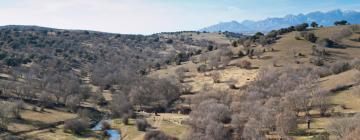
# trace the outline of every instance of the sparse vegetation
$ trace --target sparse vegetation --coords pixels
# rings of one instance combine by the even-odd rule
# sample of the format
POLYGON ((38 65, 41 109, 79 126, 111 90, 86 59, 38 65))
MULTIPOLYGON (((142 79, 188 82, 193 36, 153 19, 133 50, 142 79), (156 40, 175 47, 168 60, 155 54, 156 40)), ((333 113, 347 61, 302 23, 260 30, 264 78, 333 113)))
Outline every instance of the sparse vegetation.
POLYGON ((236 64, 237 67, 245 69, 251 69, 251 62, 244 60, 240 61, 239 60, 236 64))
POLYGON ((178 140, 177 138, 166 135, 164 132, 160 131, 150 131, 146 132, 146 133, 144 137, 144 140, 178 140))
POLYGON ((349 63, 344 61, 337 61, 339 62, 334 62, 336 63, 332 64, 330 68, 334 74, 338 74, 345 71, 349 70, 351 68, 349 63))
MULTIPOLYGON (((253 35, 243 35, 229 32, 211 33, 189 32, 161 33, 152 35, 123 35, 86 31, 72 31, 35 27, 12 26, 0 28, 0 63, 4 65, 0 66, 0 129, 5 133, 31 135, 33 130, 53 135, 62 135, 85 138, 97 138, 98 133, 92 133, 89 127, 104 119, 114 119, 113 124, 103 123, 102 129, 126 130, 121 136, 136 135, 147 140, 173 140, 186 138, 195 139, 229 140, 238 139, 289 139, 301 137, 312 139, 327 139, 335 136, 339 139, 356 139, 359 135, 357 120, 359 109, 357 103, 360 91, 358 77, 355 72, 360 69, 360 61, 353 58, 358 56, 358 42, 352 40, 358 38, 358 26, 346 26, 318 28, 318 23, 312 22, 310 30, 307 23, 272 31, 266 34, 259 32, 253 35), (185 128, 175 131, 175 126, 185 128), (53 119, 44 116, 51 116, 59 118, 53 119), (166 118, 170 114, 177 117, 166 118), (75 135, 63 134, 64 131, 75 135), (272 68, 270 62, 275 62, 272 68), (311 128, 307 129, 307 123, 311 128)), ((340 21, 336 25, 347 25, 340 21)))

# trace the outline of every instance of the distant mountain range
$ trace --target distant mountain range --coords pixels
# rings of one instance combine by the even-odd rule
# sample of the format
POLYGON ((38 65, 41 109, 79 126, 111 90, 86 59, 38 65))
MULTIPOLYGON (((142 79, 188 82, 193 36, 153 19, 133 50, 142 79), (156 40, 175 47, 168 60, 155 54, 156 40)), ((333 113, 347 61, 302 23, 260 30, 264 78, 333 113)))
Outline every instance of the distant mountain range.
POLYGON ((333 25, 335 21, 342 20, 346 20, 352 24, 360 24, 360 12, 356 11, 350 11, 335 10, 327 12, 312 12, 307 14, 289 15, 282 18, 268 18, 264 20, 256 21, 246 20, 241 22, 233 21, 228 22, 224 22, 201 29, 200 31, 215 32, 222 31, 226 31, 240 33, 267 32, 278 29, 295 25, 300 24, 305 22, 310 23, 314 21, 321 25, 325 26, 329 26, 333 25))

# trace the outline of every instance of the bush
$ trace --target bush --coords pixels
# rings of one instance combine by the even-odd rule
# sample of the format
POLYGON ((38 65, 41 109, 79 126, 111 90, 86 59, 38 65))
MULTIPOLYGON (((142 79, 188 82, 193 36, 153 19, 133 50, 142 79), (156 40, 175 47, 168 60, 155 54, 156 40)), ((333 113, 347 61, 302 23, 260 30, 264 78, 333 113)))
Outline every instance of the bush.
POLYGON ((207 48, 208 51, 211 51, 215 48, 211 45, 209 45, 207 48))
POLYGON ((251 62, 250 62, 246 60, 241 60, 243 61, 238 61, 236 64, 236 66, 244 69, 251 69, 251 62))
POLYGON ((207 65, 203 64, 201 65, 200 65, 197 67, 197 71, 201 73, 208 71, 207 70, 207 65))
POLYGON ((354 69, 356 69, 360 71, 360 58, 357 58, 353 59, 350 63, 351 67, 354 69))
POLYGON ((140 131, 146 131, 146 130, 149 126, 149 125, 146 119, 136 119, 136 126, 139 132, 140 131))
POLYGON ((150 131, 146 132, 146 133, 144 137, 144 140, 178 140, 177 138, 166 135, 164 132, 160 131, 150 131))
POLYGON ((103 121, 101 122, 102 130, 110 130, 111 128, 111 124, 107 121, 103 121))
POLYGON ((358 114, 352 117, 346 117, 333 120, 328 129, 337 139, 355 140, 357 139, 359 135, 352 135, 355 133, 360 131, 360 115, 358 114), (355 137, 352 137, 353 136, 355 137), (350 139, 347 139, 348 138, 350 139))
POLYGON ((311 63, 317 66, 323 66, 324 64, 324 63, 323 59, 322 59, 318 57, 314 57, 316 58, 312 58, 310 59, 310 63, 311 63))
POLYGON ((332 64, 330 68, 331 70, 334 74, 338 74, 345 71, 349 70, 351 68, 349 63, 347 62, 341 61, 337 61, 339 62, 334 62, 336 63, 332 64))
POLYGON ((310 42, 315 43, 317 40, 317 38, 314 33, 308 33, 306 32, 303 37, 304 37, 304 39, 310 42))
POLYGON ((305 23, 298 25, 293 28, 297 31, 303 31, 307 29, 308 26, 309 28, 309 24, 308 23, 305 23))
POLYGON ((82 119, 72 119, 74 120, 69 120, 65 122, 64 127, 64 131, 74 133, 72 134, 82 135, 85 130, 87 130, 89 125, 88 122, 82 119))
POLYGON ((174 41, 171 39, 169 39, 165 42, 168 44, 172 44, 174 41))
POLYGON ((325 77, 331 75, 332 73, 332 71, 327 68, 323 67, 319 67, 315 69, 314 68, 314 72, 321 78, 321 77, 325 77))
POLYGON ((108 103, 105 98, 106 97, 100 96, 97 100, 97 104, 100 106, 104 106, 108 104, 108 103))
POLYGON ((128 99, 127 96, 122 93, 118 93, 114 95, 113 94, 113 98, 111 102, 110 109, 114 117, 122 117, 128 115, 126 114, 131 114, 133 113, 133 109, 131 104, 128 99))
POLYGON ((318 40, 317 43, 319 47, 332 48, 334 48, 336 44, 335 42, 327 38, 323 38, 325 39, 318 40))
POLYGON ((212 80, 213 78, 214 83, 220 83, 221 81, 220 82, 221 76, 219 72, 214 72, 211 74, 212 80))
POLYGON ((183 84, 185 77, 186 79, 186 74, 185 73, 190 71, 186 68, 182 67, 178 68, 175 70, 176 79, 177 78, 181 84, 182 82, 183 84))
POLYGON ((126 115, 122 117, 122 122, 124 125, 128 125, 129 123, 129 117, 130 116, 126 115))

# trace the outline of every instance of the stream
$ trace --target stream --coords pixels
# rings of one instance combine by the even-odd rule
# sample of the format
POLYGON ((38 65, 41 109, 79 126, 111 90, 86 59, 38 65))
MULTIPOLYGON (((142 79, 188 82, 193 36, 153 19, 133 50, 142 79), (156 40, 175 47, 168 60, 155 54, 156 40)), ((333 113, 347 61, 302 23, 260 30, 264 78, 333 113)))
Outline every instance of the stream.
MULTIPOLYGON (((106 133, 110 136, 109 140, 121 140, 121 136, 118 130, 105 130, 106 133)), ((101 121, 100 121, 90 130, 95 131, 102 131, 102 122, 105 121, 111 124, 111 120, 103 120, 101 121)))

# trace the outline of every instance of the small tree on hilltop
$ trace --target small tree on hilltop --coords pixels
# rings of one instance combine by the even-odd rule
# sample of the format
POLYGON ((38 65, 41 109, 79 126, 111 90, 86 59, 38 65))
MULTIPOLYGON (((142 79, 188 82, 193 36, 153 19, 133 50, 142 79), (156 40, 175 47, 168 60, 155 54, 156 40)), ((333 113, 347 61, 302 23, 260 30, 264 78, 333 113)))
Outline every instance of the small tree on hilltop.
POLYGON ((315 21, 311 23, 311 27, 316 28, 318 27, 318 25, 315 21))
POLYGON ((342 21, 335 21, 334 24, 336 26, 343 25, 347 25, 349 23, 345 20, 340 20, 342 21))

